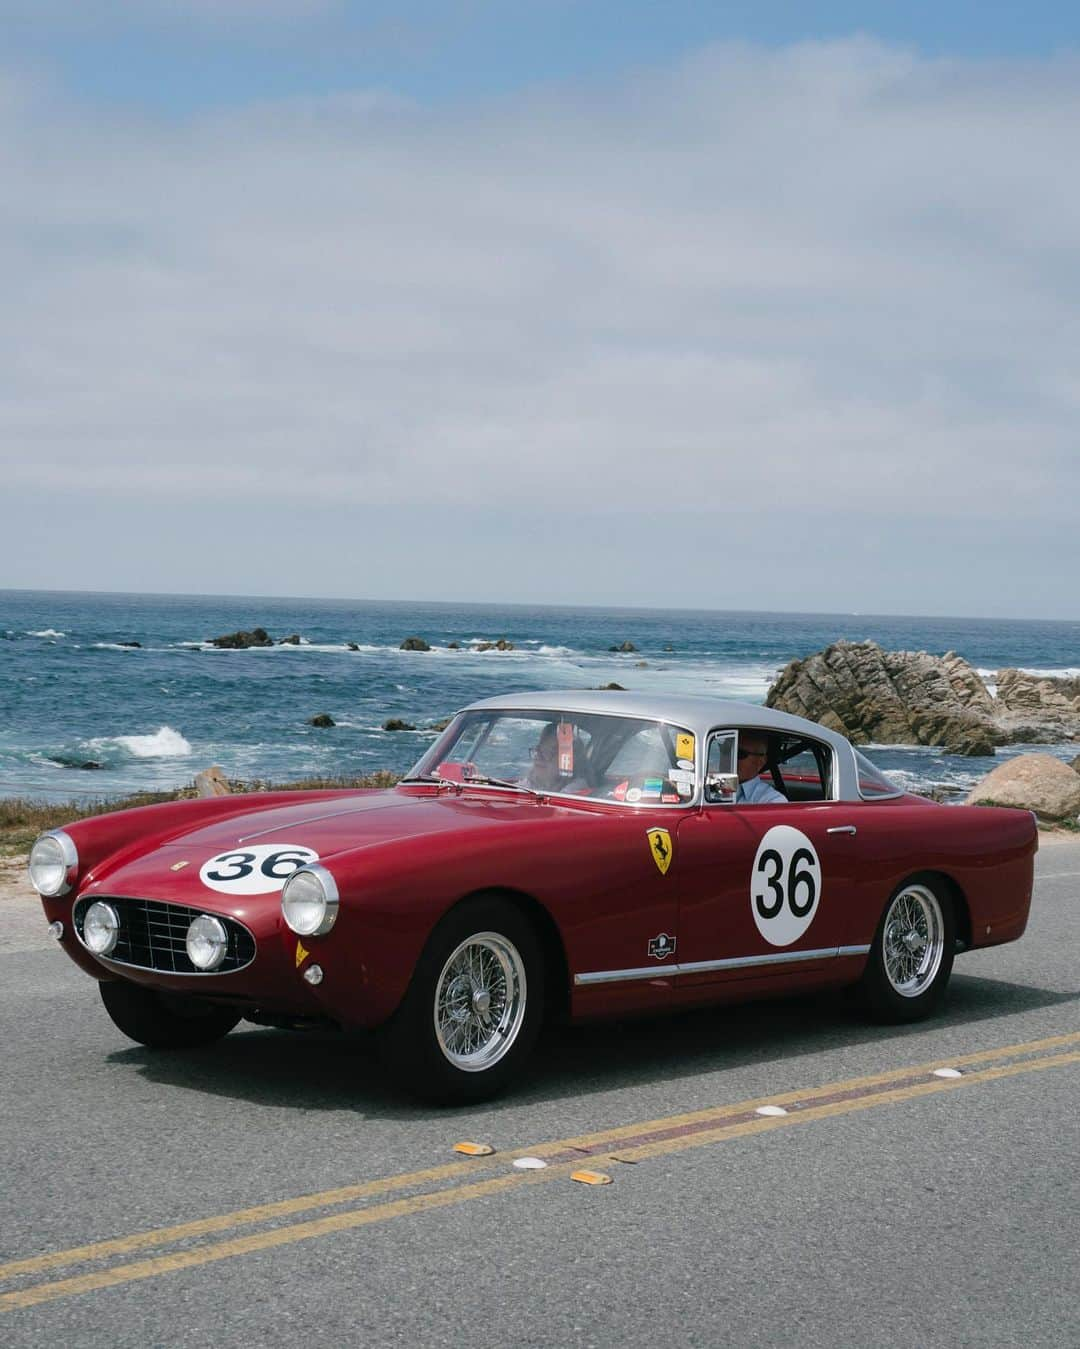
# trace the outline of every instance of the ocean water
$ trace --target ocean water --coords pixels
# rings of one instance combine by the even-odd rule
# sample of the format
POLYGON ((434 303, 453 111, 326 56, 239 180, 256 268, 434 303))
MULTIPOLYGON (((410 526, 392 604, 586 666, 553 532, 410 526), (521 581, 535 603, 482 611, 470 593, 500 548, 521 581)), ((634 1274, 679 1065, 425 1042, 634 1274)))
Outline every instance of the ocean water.
MULTIPOLYGON (((1050 674, 1080 674, 1080 623, 846 615, 651 610, 52 592, 0 591, 0 796, 91 799, 184 785, 202 768, 219 763, 229 777, 287 780, 410 768, 436 734, 430 726, 470 701, 504 692, 600 686, 612 680, 635 690, 704 693, 760 703, 782 665, 839 639, 874 639, 886 648, 959 652, 989 680, 1004 665, 1050 674), (303 644, 237 651, 214 649, 207 638, 259 625, 275 639, 298 633, 303 644), (434 647, 426 653, 400 651, 400 642, 415 634, 434 647), (386 732, 381 725, 391 717, 411 722, 417 731, 386 732), (515 650, 477 652, 475 644, 502 638, 515 650), (307 719, 325 711, 338 724, 318 730, 307 719), (626 640, 638 649, 629 655, 608 650, 626 640)), ((1017 746, 998 751, 997 759, 960 759, 929 748, 872 747, 870 757, 904 787, 968 787, 1017 746)), ((1072 758, 1076 744, 1041 748, 1072 758)))

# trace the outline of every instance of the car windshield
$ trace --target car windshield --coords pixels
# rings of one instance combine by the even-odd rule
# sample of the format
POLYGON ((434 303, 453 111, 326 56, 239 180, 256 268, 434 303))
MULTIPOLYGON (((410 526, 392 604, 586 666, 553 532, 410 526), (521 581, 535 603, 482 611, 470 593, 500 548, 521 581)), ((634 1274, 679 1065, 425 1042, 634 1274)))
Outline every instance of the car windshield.
POLYGON ((696 792, 696 736, 685 728, 659 721, 615 715, 573 712, 556 709, 519 710, 468 710, 458 717, 407 778, 512 786, 546 795, 558 794, 620 803, 675 806, 691 804, 696 792))

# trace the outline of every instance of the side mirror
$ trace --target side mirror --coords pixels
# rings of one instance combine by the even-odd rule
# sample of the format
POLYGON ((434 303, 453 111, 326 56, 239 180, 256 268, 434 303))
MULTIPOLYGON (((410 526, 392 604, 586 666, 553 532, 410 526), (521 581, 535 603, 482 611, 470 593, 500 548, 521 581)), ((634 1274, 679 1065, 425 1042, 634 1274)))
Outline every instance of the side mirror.
POLYGON ((705 779, 705 799, 711 803, 728 804, 734 804, 739 786, 739 775, 732 773, 709 773, 705 779))

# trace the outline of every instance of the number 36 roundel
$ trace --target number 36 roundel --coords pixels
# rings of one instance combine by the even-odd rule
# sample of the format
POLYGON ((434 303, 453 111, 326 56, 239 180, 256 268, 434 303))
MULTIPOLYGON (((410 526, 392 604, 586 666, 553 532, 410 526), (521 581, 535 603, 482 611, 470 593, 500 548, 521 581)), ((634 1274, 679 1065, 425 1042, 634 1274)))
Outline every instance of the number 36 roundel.
POLYGON ((318 860, 318 854, 306 846, 285 843, 242 846, 209 859, 200 869, 200 881, 209 888, 227 894, 255 895, 281 890, 289 876, 298 868, 318 860))
POLYGON ((822 883, 820 862, 811 840, 802 832, 790 826, 782 825, 769 829, 762 839, 755 857, 750 886, 751 906, 757 928, 766 941, 775 946, 788 946, 804 934, 812 922, 820 900, 822 883))

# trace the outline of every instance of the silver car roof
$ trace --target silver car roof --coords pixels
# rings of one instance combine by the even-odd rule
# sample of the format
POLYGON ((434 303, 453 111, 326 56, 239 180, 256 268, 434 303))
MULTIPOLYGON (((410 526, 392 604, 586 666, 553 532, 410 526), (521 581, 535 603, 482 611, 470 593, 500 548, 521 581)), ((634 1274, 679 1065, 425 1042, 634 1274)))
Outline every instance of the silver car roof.
POLYGON ((844 736, 810 720, 758 705, 720 697, 662 693, 644 694, 622 691, 561 690, 557 689, 505 695, 476 702, 462 710, 520 710, 559 711, 630 716, 674 724, 694 732, 702 744, 709 731, 720 728, 738 728, 808 735, 830 746, 834 750, 835 799, 859 801, 858 775, 853 747, 844 736))

